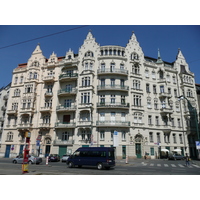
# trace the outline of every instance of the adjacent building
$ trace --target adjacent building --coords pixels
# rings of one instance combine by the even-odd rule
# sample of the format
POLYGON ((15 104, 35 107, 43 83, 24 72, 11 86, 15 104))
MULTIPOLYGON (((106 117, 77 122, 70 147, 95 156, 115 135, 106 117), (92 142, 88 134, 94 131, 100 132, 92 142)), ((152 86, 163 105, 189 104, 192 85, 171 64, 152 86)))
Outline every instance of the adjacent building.
POLYGON ((158 50, 158 59, 145 56, 134 32, 125 47, 113 45, 101 46, 96 42, 90 31, 76 55, 71 49, 63 57, 59 57, 53 52, 48 59, 43 54, 39 43, 26 64, 20 64, 13 71, 12 81, 5 119, 0 151, 0 157, 11 157, 23 152, 26 131, 31 133, 30 153, 38 154, 42 157, 52 153, 61 155, 75 151, 78 147, 87 146, 116 146, 116 155, 118 159, 127 158, 142 158, 146 153, 151 159, 161 157, 168 150, 180 149, 182 154, 188 153, 193 157, 197 156, 195 144, 197 133, 191 122, 191 116, 188 107, 188 102, 198 110, 197 99, 194 76, 179 48, 176 59, 173 63, 163 61, 158 50), (180 95, 188 98, 180 101, 180 95))

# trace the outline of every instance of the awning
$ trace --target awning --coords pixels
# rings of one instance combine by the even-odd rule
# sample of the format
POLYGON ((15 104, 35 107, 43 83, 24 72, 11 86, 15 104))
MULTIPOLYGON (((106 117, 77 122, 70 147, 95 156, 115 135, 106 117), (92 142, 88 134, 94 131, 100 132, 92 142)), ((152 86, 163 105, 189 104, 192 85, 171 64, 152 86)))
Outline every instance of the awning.
POLYGON ((174 149, 173 152, 181 152, 181 150, 179 149, 174 149))
POLYGON ((161 149, 161 151, 165 152, 169 152, 169 150, 167 149, 161 149))

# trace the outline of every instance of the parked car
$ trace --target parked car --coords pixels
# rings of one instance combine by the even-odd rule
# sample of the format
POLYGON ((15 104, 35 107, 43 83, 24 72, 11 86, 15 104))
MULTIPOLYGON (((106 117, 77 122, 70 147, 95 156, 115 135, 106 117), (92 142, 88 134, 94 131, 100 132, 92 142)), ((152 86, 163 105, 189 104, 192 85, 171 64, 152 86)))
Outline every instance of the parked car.
MULTIPOLYGON (((31 164, 38 164, 42 163, 42 158, 36 156, 30 155, 29 154, 28 163, 31 164)), ((16 155, 16 159, 15 157, 12 162, 15 164, 19 163, 22 164, 23 162, 23 156, 22 155, 18 155, 17 157, 16 155)))
POLYGON ((50 162, 56 162, 60 161, 60 156, 57 154, 50 154, 48 160, 50 162))
POLYGON ((63 155, 61 159, 62 162, 66 162, 68 159, 70 155, 63 155))
POLYGON ((168 157, 169 160, 182 160, 186 158, 182 155, 180 154, 175 153, 177 154, 169 154, 168 157))

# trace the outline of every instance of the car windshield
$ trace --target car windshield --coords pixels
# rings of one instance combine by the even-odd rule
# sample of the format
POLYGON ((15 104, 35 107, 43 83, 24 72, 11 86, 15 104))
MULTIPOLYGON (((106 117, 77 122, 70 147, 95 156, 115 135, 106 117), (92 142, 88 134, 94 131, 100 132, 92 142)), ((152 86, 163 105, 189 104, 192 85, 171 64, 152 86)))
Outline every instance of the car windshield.
POLYGON ((59 155, 55 154, 51 154, 50 156, 51 156, 55 157, 59 155))

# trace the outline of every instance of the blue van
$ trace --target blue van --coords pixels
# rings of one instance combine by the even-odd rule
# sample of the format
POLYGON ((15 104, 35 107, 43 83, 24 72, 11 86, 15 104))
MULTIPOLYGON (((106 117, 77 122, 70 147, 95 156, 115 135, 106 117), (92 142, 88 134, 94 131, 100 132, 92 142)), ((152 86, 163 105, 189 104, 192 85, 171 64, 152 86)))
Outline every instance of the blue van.
POLYGON ((83 165, 90 166, 95 166, 100 170, 106 168, 104 169, 108 169, 115 166, 115 148, 111 147, 80 147, 82 148, 78 148, 68 159, 66 163, 67 164, 69 168, 76 167, 74 166, 82 167, 83 165))

